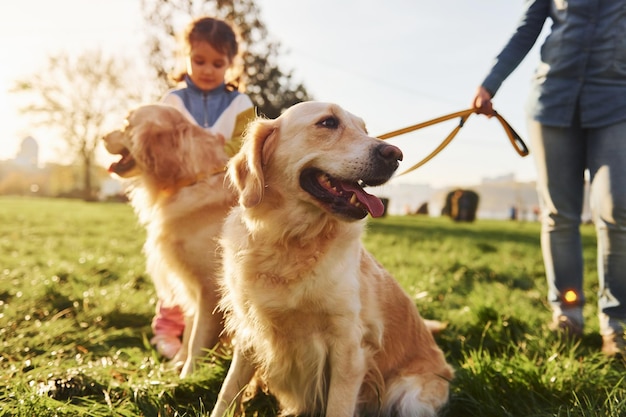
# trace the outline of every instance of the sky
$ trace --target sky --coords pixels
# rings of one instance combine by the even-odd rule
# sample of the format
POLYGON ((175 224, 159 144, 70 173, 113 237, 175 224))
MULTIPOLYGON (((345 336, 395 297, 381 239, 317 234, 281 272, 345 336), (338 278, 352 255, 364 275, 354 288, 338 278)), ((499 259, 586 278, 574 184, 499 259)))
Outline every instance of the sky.
MULTIPOLYGON (((388 0, 384 2, 368 0, 256 0, 271 39, 282 44, 281 68, 292 71, 294 80, 302 83, 315 100, 334 102, 364 119, 370 133, 375 136, 470 107, 474 93, 519 20, 524 0, 388 0)), ((18 113, 19 98, 9 91, 14 80, 45 69, 46 57, 62 51, 74 54, 97 47, 113 54, 142 58, 142 21, 137 0, 23 0, 0 3, 0 160, 13 158, 25 136, 33 136, 40 144, 40 157, 44 163, 60 159, 57 139, 43 129, 34 129, 27 119, 18 113)), ((459 134, 443 152, 413 173, 396 178, 394 182, 428 184, 434 187, 479 184, 483 179, 512 175, 519 181, 532 181, 536 177, 532 157, 521 158, 513 149, 498 121, 473 114, 459 134)), ((524 109, 530 83, 538 58, 539 41, 520 66, 503 85, 494 99, 494 108, 507 119, 529 146, 524 109)), ((455 126, 456 120, 390 140, 406 155, 399 170, 408 168, 433 150, 455 126)), ((101 156, 101 163, 107 164, 106 156, 101 156)))

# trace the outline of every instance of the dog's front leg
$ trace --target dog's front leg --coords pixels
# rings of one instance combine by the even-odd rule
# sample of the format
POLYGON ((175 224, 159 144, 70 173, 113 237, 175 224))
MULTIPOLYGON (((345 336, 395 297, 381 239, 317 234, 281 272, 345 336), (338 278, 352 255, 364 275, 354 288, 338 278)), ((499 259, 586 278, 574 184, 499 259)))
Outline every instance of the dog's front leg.
POLYGON ((223 319, 222 315, 219 311, 215 311, 215 307, 217 303, 216 291, 212 288, 208 288, 201 292, 197 300, 197 311, 193 318, 189 335, 188 343, 182 345, 187 347, 187 353, 185 362, 180 374, 181 378, 189 376, 193 371, 195 365, 195 361, 204 354, 206 349, 212 349, 218 343, 220 334, 223 327, 222 323, 223 319))
POLYGON ((181 346, 176 354, 170 362, 170 366, 176 369, 181 370, 184 366, 187 361, 189 348, 190 337, 192 330, 194 317, 185 314, 184 321, 184 328, 182 336, 181 346))
POLYGON ((232 361, 229 370, 220 390, 215 406, 210 417, 223 417, 233 406, 237 406, 240 401, 242 395, 245 387, 250 381, 254 374, 254 367, 243 352, 235 348, 232 361))
POLYGON ((326 417, 353 417, 355 414, 358 397, 362 383, 366 373, 366 367, 365 352, 360 344, 360 338, 355 338, 348 342, 336 345, 331 351, 330 360, 330 367, 331 371, 326 417))

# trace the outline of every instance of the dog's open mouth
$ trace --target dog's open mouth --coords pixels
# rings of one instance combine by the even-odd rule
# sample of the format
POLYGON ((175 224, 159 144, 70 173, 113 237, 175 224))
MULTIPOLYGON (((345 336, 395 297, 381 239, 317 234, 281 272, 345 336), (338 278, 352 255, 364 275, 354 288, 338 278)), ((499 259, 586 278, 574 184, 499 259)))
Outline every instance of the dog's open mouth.
POLYGON ((120 161, 114 162, 110 165, 108 170, 110 173, 114 173, 120 176, 129 171, 135 167, 135 160, 127 149, 123 149, 120 153, 121 157, 120 161))
POLYGON ((316 168, 308 168, 301 173, 300 178, 300 186, 330 211, 339 214, 356 219, 361 219, 365 217, 368 212, 374 217, 381 217, 384 213, 384 206, 382 202, 379 198, 364 191, 362 187, 362 181, 350 181, 340 180, 329 175, 316 168))

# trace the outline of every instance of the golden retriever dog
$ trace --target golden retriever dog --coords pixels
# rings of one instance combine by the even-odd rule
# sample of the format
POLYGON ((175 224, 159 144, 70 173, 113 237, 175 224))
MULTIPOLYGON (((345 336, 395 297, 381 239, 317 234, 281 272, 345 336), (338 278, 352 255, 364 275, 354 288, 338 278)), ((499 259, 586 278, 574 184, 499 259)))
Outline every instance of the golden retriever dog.
POLYGON ((185 315, 185 326, 181 348, 172 361, 181 367, 181 378, 188 375, 193 371, 194 360, 206 350, 215 346, 223 329, 223 316, 215 311, 219 295, 216 276, 219 272, 221 263, 216 249, 218 236, 227 212, 236 202, 236 195, 224 185, 225 166, 228 158, 224 151, 224 139, 207 132, 189 121, 176 109, 170 106, 156 104, 142 106, 130 112, 122 129, 108 134, 104 139, 108 153, 122 155, 121 161, 111 164, 110 171, 130 180, 129 195, 130 201, 147 232, 144 250, 147 260, 147 271, 152 278, 159 298, 167 304, 181 306, 185 315))
POLYGON ((220 238, 224 268, 220 307, 225 314, 226 329, 234 338, 233 359, 211 416, 220 417, 231 409, 238 409, 241 393, 253 377, 277 398, 283 415, 320 415, 330 417, 377 416, 434 416, 446 402, 453 372, 414 303, 389 273, 364 249, 361 240, 366 215, 379 216, 385 212, 380 199, 365 192, 362 187, 380 185, 392 176, 403 156, 398 148, 368 135, 362 120, 334 104, 306 102, 292 107, 275 120, 256 120, 250 127, 242 149, 229 163, 227 176, 239 193, 239 204, 228 215, 220 238))

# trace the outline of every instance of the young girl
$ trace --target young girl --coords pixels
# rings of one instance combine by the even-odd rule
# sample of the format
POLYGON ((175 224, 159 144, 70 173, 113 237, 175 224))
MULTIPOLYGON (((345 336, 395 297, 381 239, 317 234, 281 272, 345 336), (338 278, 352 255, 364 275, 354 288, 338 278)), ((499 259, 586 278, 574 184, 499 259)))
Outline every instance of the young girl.
MULTIPOLYGON (((244 129, 247 124, 255 115, 253 104, 248 96, 238 91, 235 60, 238 55, 238 41, 234 30, 224 21, 204 16, 192 22, 187 28, 184 34, 184 46, 186 70, 172 78, 176 81, 186 83, 185 87, 169 91, 162 100, 163 103, 174 106, 192 121, 215 134, 222 135, 226 141, 225 149, 228 156, 233 156, 239 149, 244 129)), ((169 359, 175 356, 181 345, 180 338, 184 329, 184 317, 181 309, 177 306, 164 306, 160 300, 157 305, 157 311, 152 323, 154 335, 151 342, 160 354, 169 359)))

